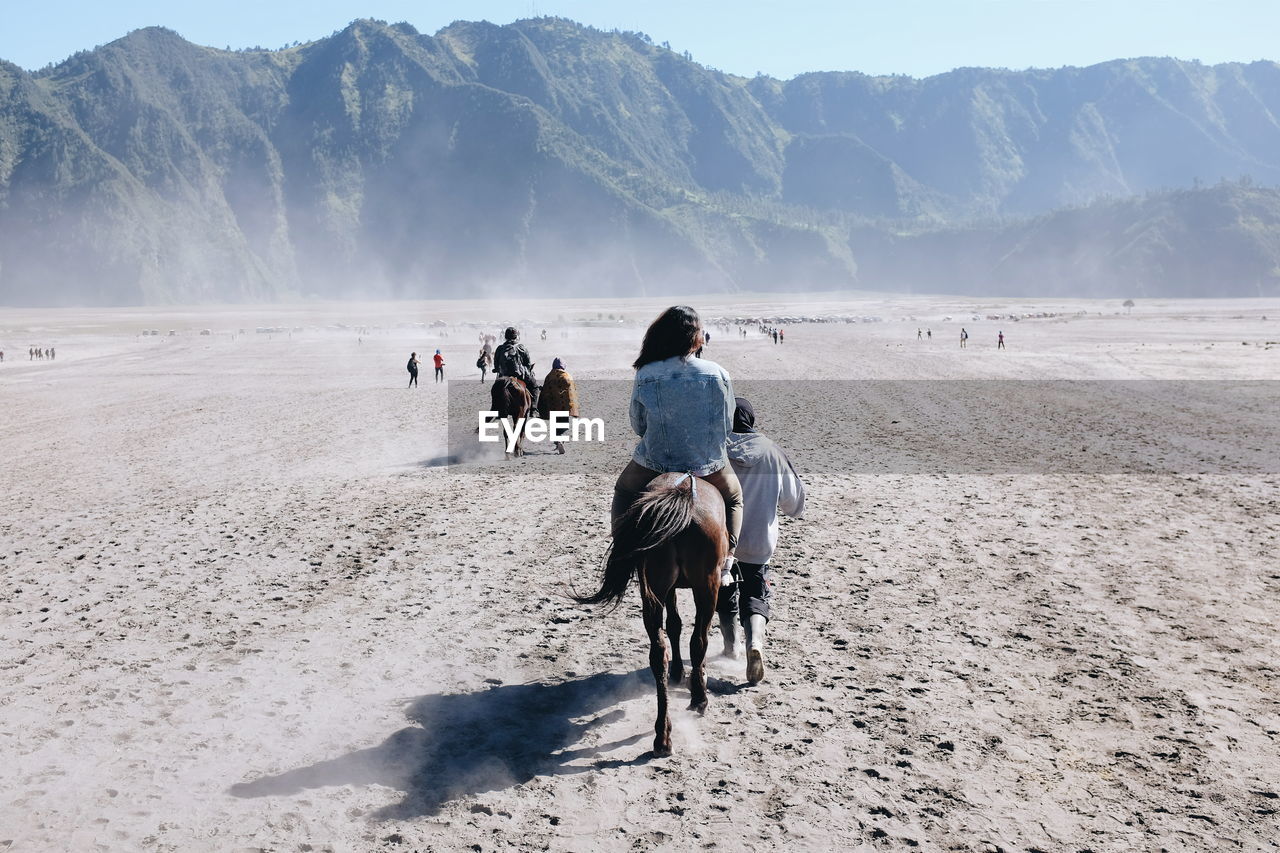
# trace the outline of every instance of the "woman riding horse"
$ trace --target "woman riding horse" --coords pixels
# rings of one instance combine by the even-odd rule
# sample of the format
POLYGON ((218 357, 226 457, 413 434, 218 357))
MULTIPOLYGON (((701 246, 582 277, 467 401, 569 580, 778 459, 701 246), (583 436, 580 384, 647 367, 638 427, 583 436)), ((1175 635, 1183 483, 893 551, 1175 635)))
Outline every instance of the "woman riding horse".
POLYGON ((732 429, 735 400, 729 375, 719 364, 693 356, 705 343, 701 320, 693 307, 675 306, 664 311, 647 329, 638 358, 633 364, 636 373, 630 405, 630 423, 640 439, 630 460, 615 484, 610 516, 614 526, 645 488, 659 474, 671 472, 691 474, 702 479, 719 491, 724 501, 729 544, 724 570, 730 568, 741 527, 742 491, 737 477, 728 462, 726 447, 732 429))
POLYGON ((720 366, 692 355, 704 343, 700 320, 693 308, 678 306, 666 310, 649 328, 634 366, 637 371, 630 409, 631 422, 641 441, 617 482, 611 511, 613 540, 599 592, 577 598, 584 603, 618 603, 634 575, 639 583, 645 627, 650 638, 650 665, 657 688, 658 708, 654 745, 655 755, 671 754, 667 682, 678 683, 685 673, 679 647, 681 623, 676 606, 676 588, 691 588, 697 609, 690 645, 692 709, 703 712, 708 704, 704 665, 710 624, 715 608, 722 574, 732 563, 732 549, 740 532, 741 486, 727 460, 726 446, 735 407, 730 378, 720 366), (699 477, 712 489, 698 488, 699 477))

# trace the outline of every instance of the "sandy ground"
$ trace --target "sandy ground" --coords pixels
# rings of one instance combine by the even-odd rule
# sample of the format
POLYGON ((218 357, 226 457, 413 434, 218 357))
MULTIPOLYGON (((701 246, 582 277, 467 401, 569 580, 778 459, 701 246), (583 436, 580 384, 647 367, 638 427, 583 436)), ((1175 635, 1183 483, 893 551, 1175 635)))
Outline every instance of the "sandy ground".
POLYGON ((1280 379, 1280 302, 1143 303, 1129 316, 1113 303, 984 303, 971 300, 824 297, 694 301, 707 315, 840 314, 883 317, 881 323, 789 326, 785 345, 717 334, 708 353, 744 383, 759 379, 761 426, 794 454, 811 491, 807 518, 784 522, 766 682, 746 688, 740 662, 711 661, 712 703, 704 718, 684 711, 678 687, 674 757, 650 757, 654 703, 636 597, 610 616, 569 604, 566 584, 592 587, 604 549, 609 488, 629 446, 621 423, 605 445, 448 467, 445 416, 477 393, 473 321, 551 330, 530 346, 543 368, 558 354, 581 381, 624 380, 653 303, 313 305, 290 308, 0 312, 0 769, 0 850, 970 850, 1273 850, 1280 835, 1280 710, 1276 696, 1280 510, 1273 393, 1236 408, 1215 390, 1223 381, 1280 379), (963 461, 983 454, 980 425, 959 457, 944 430, 920 429, 940 466, 877 465, 876 444, 895 441, 890 424, 946 423, 954 411, 954 382, 889 387, 864 406, 859 385, 811 380, 1157 380, 1148 438, 1211 429, 1235 434, 1186 438, 1199 455, 1137 471, 1047 462, 1069 439, 1096 440, 1090 421, 1032 382, 981 409, 994 423, 1052 410, 993 471, 963 461), (443 348, 453 384, 405 389, 405 358, 443 348), (860 436, 853 450, 826 421, 822 397, 858 401, 840 410, 860 436), (1203 449, 1220 438, 1246 454, 1236 466, 1203 449), (973 314, 1039 312, 1059 317, 973 322, 973 314), (28 345, 57 346, 57 361, 27 362, 28 345), (955 344, 961 322, 973 336, 965 352, 955 344), (1203 394, 1171 380, 1211 380, 1203 394), (298 330, 258 335, 258 325, 298 330))

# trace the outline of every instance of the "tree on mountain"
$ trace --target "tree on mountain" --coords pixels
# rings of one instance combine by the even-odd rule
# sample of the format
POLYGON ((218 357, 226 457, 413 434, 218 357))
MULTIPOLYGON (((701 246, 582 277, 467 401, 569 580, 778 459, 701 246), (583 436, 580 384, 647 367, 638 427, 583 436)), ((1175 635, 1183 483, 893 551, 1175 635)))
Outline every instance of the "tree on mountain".
POLYGON ((1127 309, 1127 313, 1131 313, 1132 309, 1135 305, 1135 302, 1131 299, 1126 299, 1122 306, 1127 309))

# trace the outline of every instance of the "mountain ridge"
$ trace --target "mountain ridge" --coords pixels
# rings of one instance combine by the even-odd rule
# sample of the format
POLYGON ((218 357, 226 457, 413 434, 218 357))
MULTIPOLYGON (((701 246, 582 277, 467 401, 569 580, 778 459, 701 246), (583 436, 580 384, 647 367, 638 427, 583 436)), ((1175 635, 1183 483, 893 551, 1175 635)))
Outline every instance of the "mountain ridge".
MULTIPOLYGON (((1280 178, 1280 67, 1273 63, 1205 65, 1156 58, 1033 72, 966 68, 922 79, 820 71, 785 80, 720 73, 635 33, 606 33, 559 18, 535 18, 504 25, 459 21, 425 36, 409 25, 359 19, 330 37, 277 50, 228 51, 192 44, 165 27, 145 28, 34 73, 0 63, 0 303, 130 303, 280 299, 303 295, 441 296, 518 289, 555 295, 748 289, 827 289, 912 279, 928 265, 889 268, 905 244, 895 232, 972 233, 966 258, 1051 210, 1107 208, 1107 201, 1247 174, 1251 199, 1280 178)), ((1263 251, 1228 289, 1276 292, 1275 260, 1263 251)), ((1161 226, 1177 232, 1196 204, 1183 200, 1162 210, 1161 226)), ((952 239, 914 236, 911 245, 959 252, 952 239)), ((1134 293, 1155 288, 1154 269, 1137 269, 1134 293)), ((1122 284, 1104 275, 1109 296, 1122 284)))

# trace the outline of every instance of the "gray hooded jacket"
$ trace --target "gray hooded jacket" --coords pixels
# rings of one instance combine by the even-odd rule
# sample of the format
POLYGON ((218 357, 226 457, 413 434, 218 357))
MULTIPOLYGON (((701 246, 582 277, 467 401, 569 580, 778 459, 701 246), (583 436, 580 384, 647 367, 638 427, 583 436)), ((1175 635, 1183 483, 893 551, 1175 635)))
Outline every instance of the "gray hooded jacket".
POLYGON ((743 493, 742 528, 734 555, 739 561, 755 564, 766 564, 775 552, 778 536, 778 510, 791 517, 802 518, 805 502, 804 485, 779 447, 770 439, 759 433, 730 433, 727 452, 731 464, 740 481, 743 493))

